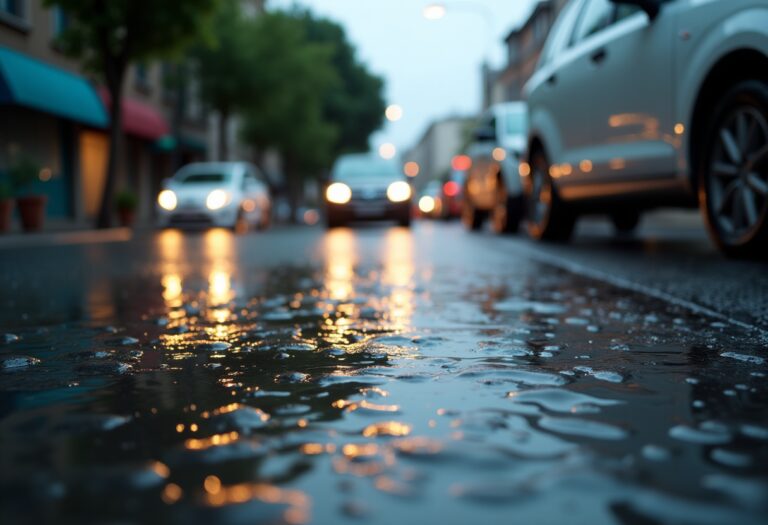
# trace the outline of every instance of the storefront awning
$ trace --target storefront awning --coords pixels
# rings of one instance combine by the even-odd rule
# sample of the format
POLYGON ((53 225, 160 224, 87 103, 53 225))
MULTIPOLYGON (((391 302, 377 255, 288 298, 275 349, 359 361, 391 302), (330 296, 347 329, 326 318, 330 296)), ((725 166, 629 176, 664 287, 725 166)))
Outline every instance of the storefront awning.
MULTIPOLYGON (((169 125, 161 113, 149 105, 137 100, 129 98, 123 98, 122 105, 122 109, 123 129, 125 133, 146 139, 154 141, 168 134, 170 130, 169 125)), ((111 98, 109 92, 103 87, 98 90, 106 108, 111 108, 111 98)))
POLYGON ((87 80, 80 76, 31 58, 23 54, 0 46, 0 104, 10 104, 23 106, 95 127, 105 127, 108 123, 106 112, 94 89, 87 80))

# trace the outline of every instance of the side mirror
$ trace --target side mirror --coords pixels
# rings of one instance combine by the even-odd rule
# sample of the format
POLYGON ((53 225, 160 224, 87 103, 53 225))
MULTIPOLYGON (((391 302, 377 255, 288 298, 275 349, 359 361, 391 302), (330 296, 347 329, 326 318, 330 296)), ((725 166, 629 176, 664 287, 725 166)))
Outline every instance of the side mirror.
POLYGON ((661 0, 610 0, 612 3, 620 5, 632 5, 640 8, 645 11, 651 21, 653 21, 659 14, 661 7, 661 0))
POLYGON ((495 129, 491 127, 482 127, 476 129, 473 134, 474 138, 477 142, 495 142, 497 138, 495 129))

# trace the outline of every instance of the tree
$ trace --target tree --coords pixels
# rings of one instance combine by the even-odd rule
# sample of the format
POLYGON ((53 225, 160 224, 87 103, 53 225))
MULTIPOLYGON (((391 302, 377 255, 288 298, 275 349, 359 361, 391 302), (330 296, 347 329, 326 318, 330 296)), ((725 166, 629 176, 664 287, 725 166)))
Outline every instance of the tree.
POLYGON ((369 72, 365 65, 358 61, 355 55, 355 50, 348 40, 342 26, 330 20, 314 17, 310 11, 297 14, 303 24, 307 39, 311 42, 332 47, 332 63, 341 81, 338 88, 326 93, 323 102, 323 118, 339 126, 339 133, 334 145, 334 155, 348 152, 367 151, 369 147, 368 141, 371 134, 381 127, 384 118, 385 106, 383 95, 384 82, 381 78, 369 72))
POLYGON ((255 80, 258 69, 253 50, 249 44, 251 28, 248 19, 244 18, 239 2, 235 0, 222 0, 219 5, 211 26, 213 45, 197 45, 192 48, 191 57, 196 66, 200 84, 200 97, 205 104, 219 113, 219 160, 227 160, 229 154, 228 149, 227 132, 230 118, 233 113, 245 109, 252 99, 255 86, 255 80))
POLYGON ((255 66, 259 72, 249 106, 244 114, 243 138, 261 149, 275 148, 282 154, 292 213, 294 219, 305 178, 328 166, 333 159, 334 147, 338 138, 338 126, 324 117, 323 103, 331 92, 339 88, 340 81, 332 62, 333 47, 309 42, 302 21, 290 14, 277 12, 263 15, 255 20, 249 43, 254 53, 255 66))
POLYGON ((106 180, 97 223, 99 228, 110 227, 117 166, 122 147, 122 97, 126 71, 131 64, 170 55, 180 51, 185 45, 204 34, 208 17, 218 0, 87 0, 45 0, 46 5, 60 7, 69 15, 71 22, 60 37, 60 42, 66 52, 72 56, 83 60, 85 67, 95 74, 105 84, 110 96, 110 144, 106 180))

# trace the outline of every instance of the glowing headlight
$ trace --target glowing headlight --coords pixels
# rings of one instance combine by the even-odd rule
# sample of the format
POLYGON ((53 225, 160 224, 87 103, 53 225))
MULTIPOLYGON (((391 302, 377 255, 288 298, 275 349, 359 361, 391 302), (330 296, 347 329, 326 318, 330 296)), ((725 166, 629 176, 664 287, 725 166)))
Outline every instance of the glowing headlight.
POLYGON ((178 204, 178 200, 176 195, 173 191, 169 190, 163 190, 158 197, 158 202, 159 206, 165 210, 170 211, 175 210, 178 204))
POLYGON ((412 194, 410 185, 407 183, 402 181, 398 181, 393 183, 388 187, 387 194, 388 199, 393 202, 402 202, 406 201, 411 198, 411 194, 412 194))
POLYGON ((419 201, 419 208, 422 212, 426 214, 431 213, 435 210, 436 204, 434 198, 429 196, 423 196, 419 201))
POLYGON ((230 195, 226 191, 220 190, 213 190, 208 196, 206 200, 206 205, 209 210, 214 211, 224 208, 226 206, 230 203, 230 195))
POLYGON ((326 191, 326 197, 329 202, 336 204, 347 204, 351 199, 352 195, 352 191, 346 184, 340 183, 334 183, 329 186, 326 191))

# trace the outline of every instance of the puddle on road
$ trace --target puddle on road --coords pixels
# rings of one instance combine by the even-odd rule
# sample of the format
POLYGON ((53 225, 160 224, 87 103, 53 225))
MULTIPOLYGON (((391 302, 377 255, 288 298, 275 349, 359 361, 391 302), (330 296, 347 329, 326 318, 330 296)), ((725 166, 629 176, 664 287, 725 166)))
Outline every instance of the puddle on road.
POLYGON ((61 323, 28 323, 20 329, 6 318, 0 344, 0 512, 4 523, 27 522, 290 523, 396 522, 493 523, 506 516, 522 523, 760 523, 768 510, 768 405, 762 344, 739 332, 669 306, 530 263, 467 272, 460 261, 418 260, 412 236, 395 228, 375 239, 340 229, 324 237, 324 259, 307 267, 252 268, 238 265, 235 240, 221 231, 198 238, 203 270, 189 267, 193 248, 174 231, 160 235, 158 266, 138 277, 106 283, 95 276, 83 286, 92 315, 61 323))

